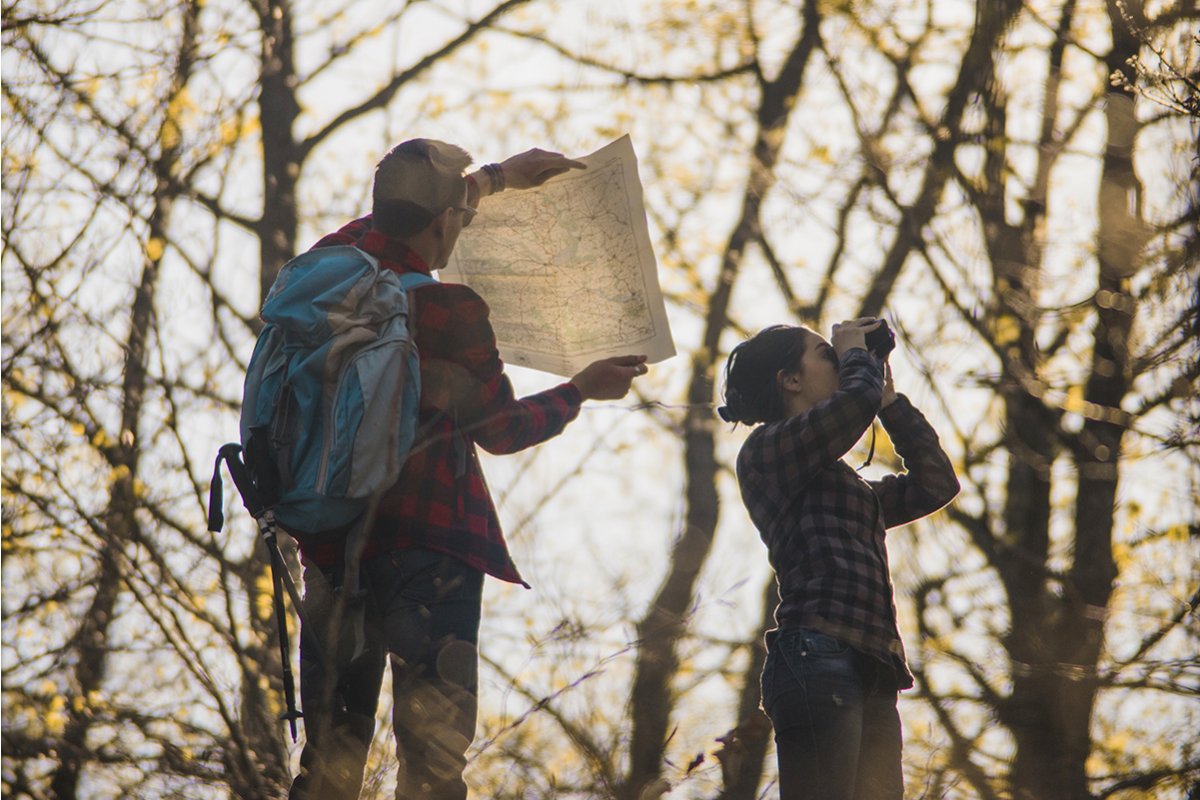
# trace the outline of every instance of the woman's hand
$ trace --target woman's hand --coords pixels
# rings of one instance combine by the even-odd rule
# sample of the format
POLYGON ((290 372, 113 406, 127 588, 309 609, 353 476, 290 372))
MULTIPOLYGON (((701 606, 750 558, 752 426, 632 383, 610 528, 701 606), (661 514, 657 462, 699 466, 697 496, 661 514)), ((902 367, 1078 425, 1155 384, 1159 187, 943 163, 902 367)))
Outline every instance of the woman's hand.
POLYGON ((881 408, 885 408, 897 399, 897 394, 895 390, 890 364, 886 359, 883 363, 884 377, 884 383, 882 397, 881 408))
POLYGON ((831 337, 831 344, 840 358, 851 349, 858 348, 866 350, 865 335, 878 327, 881 321, 874 317, 866 317, 834 324, 831 337))

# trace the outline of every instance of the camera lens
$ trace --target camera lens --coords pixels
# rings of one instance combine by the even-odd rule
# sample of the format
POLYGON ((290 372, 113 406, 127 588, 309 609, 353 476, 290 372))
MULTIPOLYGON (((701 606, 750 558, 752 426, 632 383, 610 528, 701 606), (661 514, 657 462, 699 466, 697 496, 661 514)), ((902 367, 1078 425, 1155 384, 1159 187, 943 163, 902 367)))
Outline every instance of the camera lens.
POLYGON ((881 320, 879 326, 866 334, 865 341, 868 351, 872 353, 878 358, 885 359, 895 347, 895 336, 885 320, 881 320))

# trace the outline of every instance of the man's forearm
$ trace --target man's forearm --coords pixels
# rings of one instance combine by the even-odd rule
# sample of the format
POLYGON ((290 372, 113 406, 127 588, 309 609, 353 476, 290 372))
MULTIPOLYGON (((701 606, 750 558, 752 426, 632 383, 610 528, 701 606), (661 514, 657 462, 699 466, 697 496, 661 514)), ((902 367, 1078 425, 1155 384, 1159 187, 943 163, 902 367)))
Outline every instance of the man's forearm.
POLYGON ((479 203, 484 198, 496 194, 503 189, 503 174, 498 165, 489 164, 467 175, 468 189, 467 203, 472 207, 477 208, 479 203))

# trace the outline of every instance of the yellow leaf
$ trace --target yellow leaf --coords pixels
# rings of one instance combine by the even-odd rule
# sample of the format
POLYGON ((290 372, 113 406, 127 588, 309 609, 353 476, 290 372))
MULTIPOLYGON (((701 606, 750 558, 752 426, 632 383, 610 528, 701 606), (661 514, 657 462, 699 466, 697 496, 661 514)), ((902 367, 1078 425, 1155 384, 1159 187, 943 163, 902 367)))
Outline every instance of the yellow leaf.
POLYGON ((67 720, 66 714, 61 711, 49 711, 43 719, 46 730, 53 736, 60 736, 64 733, 67 720))
POLYGON ((145 250, 147 257, 152 261, 158 261, 163 255, 165 248, 165 243, 160 237, 153 237, 147 242, 145 250))
POLYGON ((996 321, 994 337, 997 344, 1002 345, 1006 345, 1015 342, 1019 339, 1021 331, 1019 323, 1015 317, 1008 314, 1000 316, 996 321))
POLYGON ((1062 404, 1063 410, 1072 413, 1079 414, 1083 412, 1089 404, 1084 399, 1084 388, 1078 384, 1069 388, 1065 399, 1062 404))
POLYGON ((1119 571, 1124 571, 1130 564, 1132 560, 1132 553, 1131 549, 1128 545, 1121 543, 1115 543, 1112 552, 1114 561, 1119 571))
POLYGON ((255 588, 259 594, 268 594, 272 591, 273 587, 269 568, 264 568, 255 579, 255 588))
POLYGON ((1166 538, 1173 543, 1178 544, 1184 544, 1189 540, 1190 534, 1188 526, 1184 524, 1181 524, 1170 527, 1166 532, 1166 538))
POLYGON ((4 391, 4 396, 7 403, 15 410, 19 409, 26 404, 28 399, 26 395, 7 386, 4 391))
POLYGON ((813 147, 810 154, 813 159, 821 163, 828 165, 832 165, 834 160, 828 146, 820 145, 813 147))
POLYGON ((237 141, 241 134, 241 126, 238 120, 234 119, 230 119, 223 122, 220 127, 220 137, 222 144, 228 146, 233 144, 237 141))

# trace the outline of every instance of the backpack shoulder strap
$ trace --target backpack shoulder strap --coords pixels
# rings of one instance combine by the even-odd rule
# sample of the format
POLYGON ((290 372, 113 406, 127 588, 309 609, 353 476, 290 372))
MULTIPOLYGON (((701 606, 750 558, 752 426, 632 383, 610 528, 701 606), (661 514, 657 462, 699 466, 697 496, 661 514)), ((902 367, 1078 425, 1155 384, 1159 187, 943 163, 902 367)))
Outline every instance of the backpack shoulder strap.
POLYGON ((399 274, 401 286, 405 289, 408 303, 408 324, 410 340, 414 342, 418 331, 417 320, 417 295, 411 290, 440 282, 426 274, 413 272, 399 274))
POLYGON ((439 281, 431 276, 423 273, 415 272, 406 272, 399 275, 402 286, 407 290, 418 288, 422 286, 439 283, 439 281))

